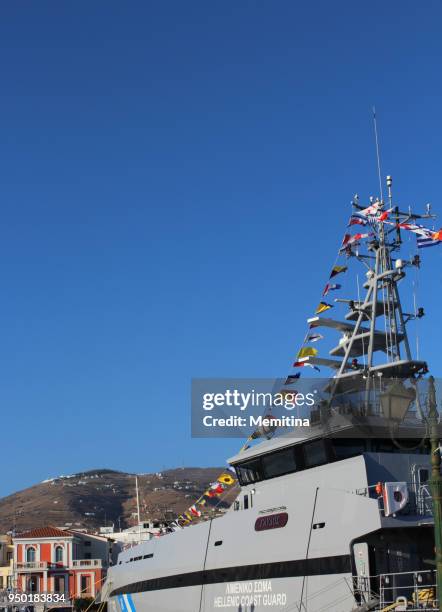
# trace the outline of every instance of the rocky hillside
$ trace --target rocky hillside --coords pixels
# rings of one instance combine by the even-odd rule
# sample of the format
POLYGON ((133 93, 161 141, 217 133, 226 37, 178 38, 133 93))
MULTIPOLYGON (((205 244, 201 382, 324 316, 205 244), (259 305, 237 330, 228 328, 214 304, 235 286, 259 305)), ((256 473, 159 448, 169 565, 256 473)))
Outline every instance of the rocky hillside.
MULTIPOLYGON (((44 481, 31 487, 0 499, 0 533, 5 533, 13 529, 20 531, 50 524, 62 527, 67 527, 95 529, 101 526, 114 524, 116 529, 123 528, 136 524, 136 500, 135 475, 106 469, 100 469, 66 476, 61 476, 44 481)), ((168 470, 160 473, 144 474, 138 475, 141 519, 173 517, 187 509, 201 494, 210 482, 214 481, 224 468, 194 468, 190 467, 168 470)), ((223 506, 230 504, 236 495, 238 487, 234 486, 223 506)))

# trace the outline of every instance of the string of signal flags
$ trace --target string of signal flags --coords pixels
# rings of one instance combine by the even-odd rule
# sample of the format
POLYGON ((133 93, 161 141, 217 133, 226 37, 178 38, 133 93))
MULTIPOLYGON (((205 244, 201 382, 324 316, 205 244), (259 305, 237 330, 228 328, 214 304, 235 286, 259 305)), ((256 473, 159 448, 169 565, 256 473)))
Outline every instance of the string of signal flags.
MULTIPOLYGON (((442 228, 436 231, 415 223, 402 223, 395 220, 390 220, 390 214, 394 212, 392 208, 382 211, 383 203, 379 200, 375 200, 365 208, 352 212, 347 228, 357 225, 364 226, 371 226, 374 231, 351 234, 346 232, 339 249, 335 264, 332 268, 321 295, 321 299, 315 311, 315 315, 322 314, 335 306, 324 299, 332 292, 339 291, 342 287, 341 283, 336 283, 334 279, 348 270, 347 265, 337 265, 338 258, 344 255, 348 258, 355 254, 353 250, 361 245, 361 241, 371 238, 377 233, 380 223, 407 231, 416 235, 418 249, 422 248, 440 245, 442 241, 442 228)), ((210 500, 220 498, 237 483, 229 468, 220 475, 215 482, 211 483, 204 493, 182 514, 177 517, 176 524, 183 528, 202 516, 202 512, 210 500)), ((310 367, 319 372, 320 368, 313 364, 308 362, 308 358, 316 356, 319 351, 311 345, 323 339, 322 335, 313 331, 316 326, 315 322, 311 322, 301 347, 297 354, 293 367, 298 368, 310 367)), ((301 377, 301 371, 287 375, 284 386, 292 385, 301 377)), ((257 430, 250 435, 241 450, 248 448, 248 442, 259 437, 263 434, 257 430)), ((279 393, 297 393, 283 388, 279 393)))
POLYGON ((237 481, 230 471, 231 470, 226 470, 225 472, 221 473, 215 481, 211 483, 201 496, 184 512, 176 518, 176 522, 183 527, 189 524, 196 519, 201 517, 204 509, 207 505, 209 501, 220 497, 234 486, 237 481))
MULTIPOLYGON (((351 234, 346 231, 339 249, 337 259, 344 254, 347 258, 354 255, 353 249, 360 246, 361 241, 374 237, 381 223, 410 232, 416 235, 418 249, 422 248, 440 245, 442 241, 442 228, 438 230, 432 230, 422 225, 391 220, 390 216, 394 211, 393 207, 386 210, 382 210, 383 203, 378 199, 362 210, 353 211, 346 228, 357 225, 364 226, 371 226, 374 231, 351 234)), ((311 331, 318 325, 312 321, 293 365, 294 368, 310 367, 317 371, 321 371, 319 367, 308 361, 308 357, 315 357, 319 351, 314 347, 309 345, 323 339, 323 335, 311 331)), ((322 314, 335 306, 324 299, 331 292, 341 290, 342 284, 334 282, 335 277, 346 272, 348 268, 346 265, 339 265, 335 264, 331 270, 329 277, 322 293, 321 299, 315 311, 315 315, 322 314)), ((284 385, 291 385, 301 376, 301 372, 288 375, 284 385)))

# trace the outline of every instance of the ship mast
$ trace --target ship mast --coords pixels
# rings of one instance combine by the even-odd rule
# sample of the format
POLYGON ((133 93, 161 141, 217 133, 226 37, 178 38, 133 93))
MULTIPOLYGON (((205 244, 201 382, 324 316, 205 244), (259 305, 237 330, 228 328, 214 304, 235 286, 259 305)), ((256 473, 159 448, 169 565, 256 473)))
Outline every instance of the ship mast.
POLYGON ((357 196, 352 202, 356 214, 363 211, 370 229, 367 245, 367 253, 360 252, 358 244, 341 249, 347 257, 355 259, 366 267, 366 275, 364 283, 365 297, 354 299, 335 299, 347 304, 349 308, 344 321, 318 315, 307 320, 311 327, 323 327, 332 328, 342 333, 338 345, 329 351, 330 355, 339 359, 322 358, 314 356, 303 359, 313 365, 330 367, 336 371, 330 389, 332 401, 334 395, 360 389, 362 379, 366 392, 365 413, 370 412, 370 391, 387 379, 411 379, 428 371, 426 362, 413 358, 407 331, 407 323, 424 315, 421 307, 415 313, 404 313, 398 285, 406 277, 406 268, 420 266, 420 259, 417 255, 410 260, 401 259, 398 252, 402 243, 400 227, 420 219, 433 217, 429 214, 421 215, 400 211, 398 206, 393 206, 392 177, 387 176, 388 205, 383 200, 371 198, 370 208, 374 214, 366 213, 367 209, 360 205, 357 196))

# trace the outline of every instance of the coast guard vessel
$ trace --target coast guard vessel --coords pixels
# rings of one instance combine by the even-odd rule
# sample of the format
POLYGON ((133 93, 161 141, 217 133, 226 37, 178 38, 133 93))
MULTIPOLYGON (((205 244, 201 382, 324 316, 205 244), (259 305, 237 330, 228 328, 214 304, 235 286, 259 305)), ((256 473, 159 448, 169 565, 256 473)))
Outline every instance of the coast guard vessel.
MULTIPOLYGON (((320 403, 311 410, 308 432, 294 438, 290 433, 264 440, 244 449, 228 461, 237 473, 240 488, 237 499, 225 514, 150 540, 120 553, 117 564, 110 568, 102 593, 111 612, 207 612, 217 610, 240 612, 285 611, 334 612, 438 609, 435 579, 433 512, 429 483, 431 476, 430 428, 439 428, 434 384, 424 360, 413 357, 407 331, 408 323, 424 315, 421 307, 407 313, 403 309, 399 290, 408 272, 420 267, 420 255, 401 258, 402 235, 408 231, 432 245, 441 240, 439 233, 419 225, 422 219, 432 219, 429 209, 423 216, 402 211, 392 202, 390 176, 387 180, 389 200, 373 200, 365 207, 354 198, 351 224, 367 226, 367 234, 345 235, 339 253, 364 268, 363 288, 357 298, 336 300, 346 311, 340 320, 322 314, 330 305, 308 320, 309 329, 327 330, 339 338, 326 359, 312 351, 301 352, 295 368, 332 368, 320 403)), ((439 453, 432 458, 438 471, 440 462, 439 453)))

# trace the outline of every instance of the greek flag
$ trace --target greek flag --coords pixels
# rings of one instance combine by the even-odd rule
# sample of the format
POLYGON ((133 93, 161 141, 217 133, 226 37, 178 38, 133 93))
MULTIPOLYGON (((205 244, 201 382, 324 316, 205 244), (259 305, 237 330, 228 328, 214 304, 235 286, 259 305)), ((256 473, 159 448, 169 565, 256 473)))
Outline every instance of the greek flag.
POLYGON ((420 248, 424 248, 434 246, 441 244, 441 240, 434 240, 430 238, 423 236, 418 236, 417 239, 417 247, 420 248))
POLYGON ((120 606, 121 612, 136 612, 136 609, 131 595, 129 594, 123 594, 125 595, 120 595, 119 594, 118 599, 120 606))

